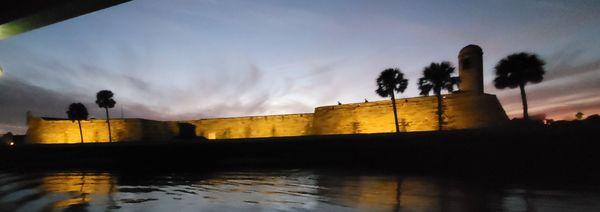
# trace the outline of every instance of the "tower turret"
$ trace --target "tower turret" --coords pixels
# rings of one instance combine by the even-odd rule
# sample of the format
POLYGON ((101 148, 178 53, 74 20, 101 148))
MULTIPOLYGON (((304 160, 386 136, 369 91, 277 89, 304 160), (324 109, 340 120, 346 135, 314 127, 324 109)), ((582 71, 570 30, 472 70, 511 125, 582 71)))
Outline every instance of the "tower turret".
POLYGON ((479 46, 471 44, 461 49, 458 56, 459 62, 459 74, 461 82, 459 84, 459 90, 465 92, 482 93, 484 92, 483 85, 483 58, 482 60, 483 52, 479 46))

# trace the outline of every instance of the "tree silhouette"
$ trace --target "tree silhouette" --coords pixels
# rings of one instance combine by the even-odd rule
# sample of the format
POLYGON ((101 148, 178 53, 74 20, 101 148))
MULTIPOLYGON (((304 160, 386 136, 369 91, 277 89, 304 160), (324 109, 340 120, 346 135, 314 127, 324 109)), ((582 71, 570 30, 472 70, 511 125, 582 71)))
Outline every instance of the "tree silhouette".
POLYGON ((104 108, 106 112, 107 121, 109 138, 109 142, 112 142, 111 130, 110 125, 110 121, 108 109, 114 107, 116 103, 114 99, 113 100, 113 95, 112 91, 108 90, 102 90, 97 93, 96 98, 97 96, 96 103, 100 108, 104 108))
POLYGON ((512 54, 500 60, 495 67, 496 78, 494 80, 495 87, 499 89, 519 87, 523 106, 523 118, 529 120, 527 99, 525 89, 525 85, 528 83, 538 83, 542 81, 545 71, 543 67, 545 64, 544 60, 539 59, 537 55, 522 52, 518 53, 512 54))
POLYGON ((81 143, 83 143, 83 137, 82 133, 81 120, 87 120, 89 114, 86 107, 81 103, 72 103, 73 104, 70 104, 67 113, 68 117, 72 122, 76 121, 78 122, 81 140, 81 143))
POLYGON ((375 92, 382 97, 391 97, 393 109, 395 125, 396 132, 399 132, 399 127, 397 113, 395 97, 395 92, 403 93, 406 88, 408 84, 408 80, 404 78, 404 74, 397 68, 388 68, 381 72, 379 76, 376 81, 378 87, 375 92))
POLYGON ((428 96, 431 91, 436 95, 437 99, 438 130, 443 130, 443 109, 442 107, 443 103, 443 99, 441 93, 444 89, 451 93, 454 89, 454 86, 460 82, 459 77, 453 77, 452 75, 456 68, 452 66, 450 62, 445 61, 440 63, 432 63, 427 67, 424 68, 423 72, 423 76, 419 80, 418 85, 421 95, 428 96))

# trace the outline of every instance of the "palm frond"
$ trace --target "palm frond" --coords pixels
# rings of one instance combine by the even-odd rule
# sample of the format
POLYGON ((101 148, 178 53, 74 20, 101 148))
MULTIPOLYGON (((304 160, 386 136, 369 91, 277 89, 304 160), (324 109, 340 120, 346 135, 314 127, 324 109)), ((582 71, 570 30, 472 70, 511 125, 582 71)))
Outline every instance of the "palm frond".
POLYGON ((460 78, 451 76, 456 70, 450 62, 445 61, 440 63, 432 63, 428 66, 424 68, 423 73, 423 77, 419 79, 419 88, 421 91, 421 95, 429 95, 429 93, 433 91, 434 94, 441 94, 442 90, 446 90, 450 92, 454 90, 454 86, 458 84, 460 78))
POLYGON ((408 80, 404 78, 404 74, 397 68, 388 68, 381 72, 380 75, 376 80, 377 88, 375 92, 382 97, 386 97, 391 96, 394 92, 402 93, 407 88, 408 84, 408 80))
POLYGON ((500 89, 509 88, 513 88, 530 83, 538 83, 542 81, 545 73, 544 67, 545 62, 538 57, 537 55, 524 52, 512 54, 502 59, 496 64, 495 69, 496 78, 494 80, 495 87, 500 89))

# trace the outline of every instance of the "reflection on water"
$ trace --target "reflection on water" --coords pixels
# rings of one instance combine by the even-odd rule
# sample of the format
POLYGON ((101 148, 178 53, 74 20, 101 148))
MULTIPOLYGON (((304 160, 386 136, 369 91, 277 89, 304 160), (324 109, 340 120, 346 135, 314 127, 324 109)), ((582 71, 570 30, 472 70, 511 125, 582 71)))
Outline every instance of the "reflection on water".
POLYGON ((563 187, 538 185, 532 186, 526 184, 514 185, 482 181, 458 180, 430 177, 367 174, 363 173, 336 174, 309 170, 286 170, 284 171, 255 171, 182 174, 139 174, 84 172, 22 173, 0 173, 0 211, 46 211, 63 210, 86 211, 128 210, 141 211, 173 211, 292 210, 344 211, 349 210, 372 211, 536 211, 600 211, 600 190, 595 186, 584 185, 563 187))

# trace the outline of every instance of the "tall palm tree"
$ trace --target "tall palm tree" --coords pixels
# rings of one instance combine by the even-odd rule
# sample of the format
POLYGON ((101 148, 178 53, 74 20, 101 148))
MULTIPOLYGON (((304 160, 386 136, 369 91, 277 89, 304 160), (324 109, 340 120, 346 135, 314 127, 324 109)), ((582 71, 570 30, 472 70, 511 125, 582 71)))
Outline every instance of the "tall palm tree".
POLYGON ((81 103, 71 103, 69 107, 67 113, 69 119, 73 121, 77 121, 78 122, 81 140, 81 143, 83 143, 83 137, 82 133, 81 120, 87 120, 89 114, 86 107, 81 103))
POLYGON ((109 142, 112 142, 111 130, 110 125, 109 113, 108 109, 114 107, 116 103, 116 102, 113 98, 114 94, 109 90, 102 90, 97 93, 96 98, 97 96, 96 103, 100 108, 104 108, 106 112, 107 121, 109 138, 109 142))
POLYGON ((423 76, 419 80, 418 85, 421 95, 428 96, 431 91, 436 95, 437 99, 438 130, 443 130, 443 99, 441 93, 444 89, 451 93, 454 89, 454 86, 458 84, 460 79, 451 75, 455 72, 455 67, 449 62, 445 61, 440 63, 432 63, 427 67, 424 68, 423 72, 423 76))
POLYGON ((536 54, 531 54, 522 52, 509 55, 498 62, 495 67, 496 78, 494 80, 495 87, 499 89, 519 87, 523 106, 523 116, 525 120, 529 120, 527 99, 525 90, 525 86, 528 82, 533 84, 541 82, 545 73, 544 67, 545 62, 539 58, 536 54))
POLYGON ((397 68, 388 68, 381 72, 380 76, 376 79, 377 87, 378 87, 375 92, 382 97, 391 97, 393 109, 395 125, 396 132, 399 133, 399 127, 397 113, 395 97, 395 92, 403 93, 406 88, 408 84, 408 80, 404 78, 404 74, 397 68))

